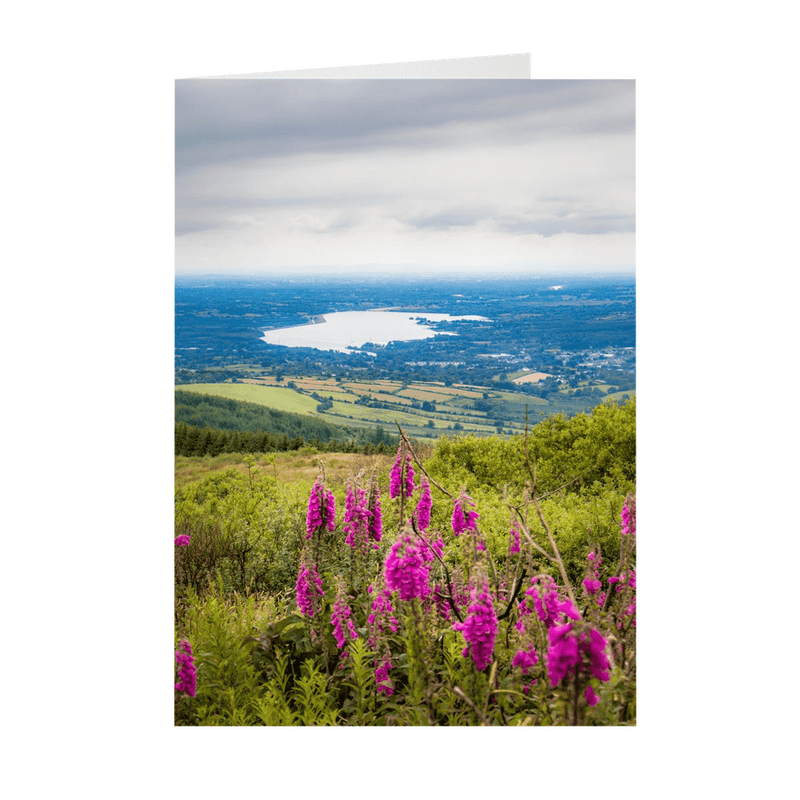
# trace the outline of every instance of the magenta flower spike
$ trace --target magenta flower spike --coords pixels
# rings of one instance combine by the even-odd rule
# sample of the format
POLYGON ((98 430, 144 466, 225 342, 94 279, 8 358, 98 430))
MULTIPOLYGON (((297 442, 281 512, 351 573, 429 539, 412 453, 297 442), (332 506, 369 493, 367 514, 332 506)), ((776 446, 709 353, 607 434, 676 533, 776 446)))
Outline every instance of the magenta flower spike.
POLYGON ((184 534, 175 538, 174 542, 175 546, 188 546, 191 541, 191 536, 184 534))
POLYGON ((175 685, 175 690, 186 694, 191 697, 195 697, 196 693, 196 668, 190 643, 187 639, 182 639, 179 644, 175 654, 176 660, 179 670, 179 681, 175 685))
POLYGON ((309 499, 306 523, 306 540, 310 539, 314 534, 324 529, 333 532, 335 528, 335 498, 332 492, 328 491, 323 483, 318 479, 312 488, 309 499))
POLYGON ((321 605, 319 601, 324 595, 322 580, 317 571, 316 566, 312 563, 304 561, 299 572, 296 584, 296 599, 298 607, 301 613, 310 618, 314 615, 321 605))
POLYGON ((474 507, 475 504, 471 497, 462 491, 455 503, 451 523, 453 531, 456 536, 465 531, 474 531, 479 517, 479 513, 469 510, 465 513, 465 509, 468 506, 474 507))
POLYGON ((636 532, 636 507, 634 495, 627 495, 621 514, 622 520, 622 535, 631 535, 635 536, 636 532))
POLYGON ((552 687, 556 687, 565 676, 580 663, 580 656, 577 641, 574 636, 569 635, 573 629, 573 623, 568 623, 563 625, 554 626, 549 629, 549 649, 547 655, 547 662, 549 679, 552 687))
POLYGON ((378 693, 382 693, 390 697, 394 691, 394 687, 393 683, 389 677, 389 670, 393 667, 388 656, 385 656, 375 669, 375 680, 378 693))
POLYGON ((608 641, 595 629, 585 630, 576 637, 573 624, 569 623, 564 625, 554 626, 549 631, 549 640, 550 644, 547 656, 548 672, 552 688, 557 686, 564 677, 575 674, 576 669, 606 683, 610 678, 610 663, 605 652, 608 641))
POLYGON ((466 526, 466 522, 460 502, 456 500, 451 520, 451 525, 454 535, 457 536, 465 530, 466 526))
POLYGON ((401 601, 427 597, 430 593, 429 578, 429 568, 425 566, 425 562, 420 546, 407 534, 400 537, 393 545, 385 563, 385 576, 387 586, 393 591, 399 592, 401 601))
POLYGON ((403 458, 402 441, 400 447, 399 445, 397 456, 390 472, 390 487, 389 492, 391 500, 398 497, 401 493, 403 465, 404 461, 403 458))
POLYGON ((423 475, 421 481, 422 491, 416 508, 417 522, 421 530, 426 531, 430 524, 430 520, 432 505, 432 501, 429 483, 423 475))
POLYGON ((518 650, 512 661, 512 666, 521 668, 523 676, 526 676, 529 672, 538 662, 538 657, 533 644, 530 644, 527 650, 518 650))
POLYGON ((574 620, 580 619, 580 614, 578 610, 569 599, 561 600, 554 580, 549 576, 537 576, 531 579, 532 586, 526 592, 526 597, 530 597, 533 601, 534 610, 541 621, 549 628, 562 623, 561 615, 563 614, 574 620))
POLYGON ((412 457, 410 451, 406 455, 405 484, 405 493, 408 498, 413 496, 415 489, 414 479, 415 473, 413 468, 412 457))
POLYGON ((517 523, 515 519, 512 519, 510 529, 510 535, 509 554, 515 554, 520 552, 520 531, 517 523))
POLYGON ((334 604, 333 610, 331 616, 331 622, 333 626, 333 631, 337 646, 340 650, 344 648, 348 640, 358 639, 358 635, 351 618, 351 610, 347 602, 342 584, 340 586, 334 604))
POLYGON ((472 600, 465 621, 461 623, 457 622, 452 625, 453 629, 461 632, 468 646, 463 650, 462 654, 465 658, 471 653, 477 670, 483 670, 491 663, 498 624, 492 601, 488 591, 488 583, 479 595, 474 588, 472 592, 472 600))
POLYGON ((323 523, 321 505, 321 494, 325 490, 317 480, 311 490, 307 511, 306 530, 307 532, 306 539, 310 539, 317 530, 322 527, 323 523))
POLYGON ((377 549, 382 537, 382 514, 380 502, 380 491, 377 482, 373 484, 372 501, 372 506, 370 514, 369 531, 369 536, 374 542, 373 547, 377 549))
POLYGON ((591 685, 587 685, 585 693, 585 698, 587 703, 591 706, 595 706, 598 702, 599 698, 591 685))

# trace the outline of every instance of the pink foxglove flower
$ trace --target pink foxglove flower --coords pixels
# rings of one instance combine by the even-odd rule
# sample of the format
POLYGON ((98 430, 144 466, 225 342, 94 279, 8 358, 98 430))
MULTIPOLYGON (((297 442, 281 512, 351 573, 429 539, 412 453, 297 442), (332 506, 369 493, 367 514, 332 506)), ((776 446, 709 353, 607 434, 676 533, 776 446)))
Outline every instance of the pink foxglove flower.
POLYGON ((317 480, 311 490, 307 511, 306 530, 307 532, 306 539, 310 539, 314 533, 323 526, 321 495, 324 491, 324 487, 317 480))
POLYGON ((421 530, 426 531, 430 524, 430 520, 432 505, 432 501, 429 483, 423 475, 421 480, 422 492, 416 508, 417 522, 421 530))
POLYGON ((359 487, 354 488, 348 484, 345 508, 344 525, 344 530, 347 534, 346 543, 351 547, 366 546, 369 535, 370 517, 370 511, 367 505, 366 491, 359 487))
POLYGON ((622 520, 622 535, 631 535, 635 536, 636 532, 636 504, 634 495, 629 494, 626 498, 621 514, 622 520))
POLYGON ((474 531, 479 517, 479 513, 469 510, 465 513, 465 508, 468 506, 474 507, 475 503, 472 499, 462 491, 460 495, 455 502, 451 523, 453 531, 456 536, 465 531, 474 531))
POLYGON ((515 554, 520 552, 520 531, 517 523, 515 519, 512 519, 510 529, 510 535, 509 554, 515 554))
POLYGON ((348 639, 353 640, 359 638, 351 618, 351 610, 345 597, 343 585, 340 584, 335 601, 331 617, 331 622, 334 629, 333 631, 337 646, 340 650, 344 648, 348 639))
POLYGON ((408 498, 413 496, 415 489, 414 479, 415 473, 413 468, 412 457, 410 451, 406 455, 405 482, 405 493, 408 498))
POLYGON ((385 563, 385 571, 386 585, 393 591, 399 592, 401 601, 427 597, 430 593, 429 579, 429 568, 425 565, 420 546, 407 534, 400 537, 393 545, 385 563))
POLYGON ((191 541, 191 536, 184 534, 175 538, 174 542, 175 546, 188 546, 191 541))
POLYGON ((591 685, 587 685, 585 693, 585 698, 587 703, 591 706, 595 706, 598 702, 599 698, 591 685))
POLYGON ((320 601, 324 594, 322 580, 318 573, 315 565, 305 560, 301 565, 296 584, 296 599, 298 607, 301 613, 310 618, 320 609, 321 605, 320 601))
POLYGON ((370 626, 370 635, 368 639, 369 646, 374 649, 378 641, 378 637, 382 635, 387 627, 393 632, 397 632, 399 625, 398 621, 393 615, 394 609, 391 603, 391 597, 392 591, 388 588, 376 595, 371 607, 371 612, 367 619, 367 621, 370 626))
POLYGON ((600 591, 602 587, 602 583, 600 579, 600 568, 602 564, 602 557, 593 551, 587 555, 588 562, 586 576, 582 583, 587 594, 595 599, 595 603, 602 608, 606 598, 606 593, 600 591))
POLYGON ((373 547, 377 549, 382 537, 382 514, 380 502, 380 491, 377 482, 373 482, 370 503, 369 535, 373 542, 373 547))
POLYGON ((402 489, 402 477, 404 461, 403 454, 403 447, 402 442, 398 448, 397 456, 390 472, 390 487, 389 492, 392 499, 400 496, 402 489))
POLYGON ((325 490, 325 520, 328 531, 332 533, 335 529, 335 518, 336 512, 335 497, 332 491, 325 490))
POLYGON ((425 541, 420 541, 420 551, 425 562, 430 562, 434 561, 437 554, 441 559, 444 548, 444 543, 441 537, 439 537, 435 540, 430 540, 430 549, 425 541))
POLYGON ((335 498, 332 492, 328 491, 323 483, 317 480, 312 488, 309 499, 306 523, 306 539, 310 539, 314 534, 326 529, 332 532, 335 528, 335 498))
POLYGON ((547 655, 547 663, 550 682, 552 687, 557 686, 563 678, 573 670, 580 662, 580 657, 577 639, 569 635, 573 628, 572 622, 567 624, 554 626, 549 629, 549 649, 547 655))
POLYGON ((406 444, 401 440, 398 450, 396 459, 390 472, 390 498, 394 499, 399 496, 411 497, 414 492, 414 472, 411 453, 406 451, 406 444))
POLYGON ((479 595, 474 588, 472 594, 472 599, 465 621, 461 623, 457 622, 452 625, 453 629, 461 632, 467 644, 461 655, 466 657, 471 653, 477 670, 483 670, 491 663, 498 625, 497 618, 487 584, 479 595))
POLYGON ((394 691, 394 687, 393 683, 389 677, 389 670, 393 667, 387 654, 377 665, 375 672, 375 680, 377 687, 377 692, 385 694, 387 696, 391 696, 394 691))
POLYGON ((179 643, 175 655, 179 673, 179 681, 175 685, 175 690, 186 694, 191 697, 195 697, 196 693, 196 668, 190 642, 183 638, 179 643))
POLYGON ((528 648, 518 650, 512 661, 512 667, 520 667, 525 677, 529 672, 538 662, 538 656, 532 643, 528 648))
POLYGON ((555 582, 550 576, 536 576, 530 580, 532 585, 526 592, 526 597, 532 599, 534 609, 540 620, 549 628, 562 622, 562 613, 574 620, 580 619, 580 614, 573 604, 569 599, 562 600, 559 596, 555 582))
POLYGON ((583 630, 576 636, 573 623, 552 627, 549 632, 549 648, 547 656, 548 670, 551 686, 556 687, 564 677, 574 675, 576 669, 588 674, 606 683, 610 677, 609 669, 610 663, 605 653, 607 642, 596 629, 583 630))

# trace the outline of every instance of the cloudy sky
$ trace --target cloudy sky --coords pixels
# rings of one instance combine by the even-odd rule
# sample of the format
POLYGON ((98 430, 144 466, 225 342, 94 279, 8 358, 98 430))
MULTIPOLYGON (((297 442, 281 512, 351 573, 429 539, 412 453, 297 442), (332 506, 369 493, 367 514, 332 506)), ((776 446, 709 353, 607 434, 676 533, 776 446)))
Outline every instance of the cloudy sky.
POLYGON ((176 86, 176 273, 277 274, 326 271, 353 272, 393 271, 498 273, 562 271, 633 272, 635 236, 634 81, 428 80, 244 80, 178 80, 176 86))

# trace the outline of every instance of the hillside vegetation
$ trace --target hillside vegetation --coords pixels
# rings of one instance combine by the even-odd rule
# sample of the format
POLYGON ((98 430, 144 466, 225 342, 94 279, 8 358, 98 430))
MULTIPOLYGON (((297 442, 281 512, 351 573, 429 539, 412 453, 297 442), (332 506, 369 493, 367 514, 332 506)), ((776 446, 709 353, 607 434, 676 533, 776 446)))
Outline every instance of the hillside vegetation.
POLYGON ((635 399, 621 405, 606 403, 586 414, 550 417, 520 435, 443 437, 430 446, 405 438, 387 455, 296 454, 256 458, 177 459, 182 475, 175 494, 176 725, 630 725, 636 722, 635 595, 635 504, 636 450, 635 399), (185 471, 202 462, 205 472, 194 480, 185 471))

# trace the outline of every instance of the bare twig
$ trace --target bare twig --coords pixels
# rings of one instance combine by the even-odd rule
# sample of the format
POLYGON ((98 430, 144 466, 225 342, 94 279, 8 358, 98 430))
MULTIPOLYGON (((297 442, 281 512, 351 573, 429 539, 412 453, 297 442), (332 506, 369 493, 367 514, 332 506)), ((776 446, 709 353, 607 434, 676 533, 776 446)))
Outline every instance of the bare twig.
POLYGON ((524 569, 523 569, 518 581, 516 581, 513 587, 513 591, 505 611, 497 617, 498 621, 505 619, 509 615, 518 594, 523 584, 526 573, 524 569))

